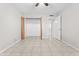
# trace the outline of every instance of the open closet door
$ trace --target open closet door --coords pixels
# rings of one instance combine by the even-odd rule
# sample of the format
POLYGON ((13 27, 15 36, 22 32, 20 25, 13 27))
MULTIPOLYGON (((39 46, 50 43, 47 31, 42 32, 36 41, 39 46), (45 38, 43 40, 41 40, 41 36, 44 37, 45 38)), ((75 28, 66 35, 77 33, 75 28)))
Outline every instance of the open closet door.
POLYGON ((61 20, 59 15, 58 17, 56 17, 52 24, 52 35, 53 39, 55 39, 60 40, 61 34, 61 28, 60 30, 61 26, 61 20))

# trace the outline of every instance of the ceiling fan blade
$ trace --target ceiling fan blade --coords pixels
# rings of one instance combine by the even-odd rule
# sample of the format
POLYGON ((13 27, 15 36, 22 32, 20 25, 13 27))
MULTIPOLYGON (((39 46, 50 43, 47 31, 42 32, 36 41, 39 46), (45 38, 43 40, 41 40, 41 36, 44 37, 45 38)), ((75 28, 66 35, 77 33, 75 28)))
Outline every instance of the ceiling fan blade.
POLYGON ((47 6, 50 5, 48 3, 44 3, 46 7, 47 6))
POLYGON ((36 8, 39 4, 40 3, 36 3, 35 7, 36 5, 36 8))

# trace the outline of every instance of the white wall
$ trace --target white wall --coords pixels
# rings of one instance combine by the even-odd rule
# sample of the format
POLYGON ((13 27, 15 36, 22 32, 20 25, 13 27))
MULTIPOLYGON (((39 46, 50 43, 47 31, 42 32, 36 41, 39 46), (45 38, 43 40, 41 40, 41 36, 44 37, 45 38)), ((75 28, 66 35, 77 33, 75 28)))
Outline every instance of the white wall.
POLYGON ((48 17, 47 16, 43 16, 42 19, 42 36, 43 34, 42 38, 48 39, 49 37, 49 26, 48 17))
POLYGON ((79 4, 72 4, 72 6, 64 11, 62 15, 62 40, 66 42, 74 47, 79 48, 79 4))
POLYGON ((16 8, 13 8, 12 4, 0 4, 0 51, 4 49, 10 45, 14 43, 19 40, 20 40, 20 30, 21 32, 20 28, 21 30, 20 24, 21 26, 20 21, 20 14, 18 12, 18 10, 14 9, 16 8))

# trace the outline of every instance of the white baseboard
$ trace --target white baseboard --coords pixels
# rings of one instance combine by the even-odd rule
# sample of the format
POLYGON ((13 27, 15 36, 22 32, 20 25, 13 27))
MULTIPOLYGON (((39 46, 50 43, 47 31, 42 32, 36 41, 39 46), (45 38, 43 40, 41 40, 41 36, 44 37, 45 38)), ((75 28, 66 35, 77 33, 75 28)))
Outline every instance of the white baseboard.
POLYGON ((19 40, 13 43, 7 47, 0 51, 0 55, 2 53, 13 46, 19 42, 21 40, 19 40))
POLYGON ((78 51, 79 51, 79 48, 78 48, 67 42, 63 40, 62 41, 62 42, 69 46, 78 51))

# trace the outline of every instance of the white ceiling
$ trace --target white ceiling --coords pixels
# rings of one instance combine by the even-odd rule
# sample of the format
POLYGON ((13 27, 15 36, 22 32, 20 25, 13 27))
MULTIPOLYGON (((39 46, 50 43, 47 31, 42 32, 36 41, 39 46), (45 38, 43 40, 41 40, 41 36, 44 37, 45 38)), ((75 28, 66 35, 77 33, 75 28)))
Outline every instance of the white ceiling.
POLYGON ((45 7, 47 6, 43 6, 35 7, 35 4, 37 3, 17 3, 12 5, 23 15, 48 15, 46 16, 51 15, 57 15, 62 12, 65 8, 66 8, 71 4, 65 3, 49 3, 49 6, 45 7))

